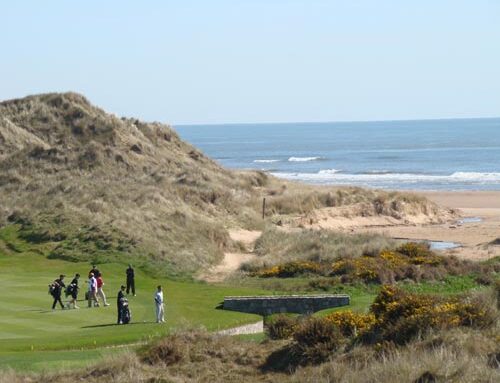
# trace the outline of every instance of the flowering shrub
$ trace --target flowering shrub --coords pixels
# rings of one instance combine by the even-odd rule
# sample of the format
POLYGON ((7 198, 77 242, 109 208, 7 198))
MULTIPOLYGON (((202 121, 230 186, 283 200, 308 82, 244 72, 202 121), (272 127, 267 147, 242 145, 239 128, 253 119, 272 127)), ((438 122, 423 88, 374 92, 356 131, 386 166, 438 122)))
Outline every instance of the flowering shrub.
POLYGON ((326 316, 325 320, 331 323, 338 328, 343 336, 347 337, 356 336, 370 328, 375 322, 375 318, 374 314, 370 313, 366 314, 359 313, 355 313, 350 310, 346 311, 341 311, 332 313, 326 316))
POLYGON ((429 295, 422 295, 407 293, 393 286, 384 286, 376 298, 370 309, 374 316, 376 322, 367 335, 364 340, 377 341, 393 341, 399 344, 404 344, 416 336, 424 333, 431 329, 440 329, 464 326, 479 328, 488 327, 495 321, 485 303, 478 300, 454 297, 441 297, 429 295))
POLYGON ((293 277, 297 275, 310 273, 313 274, 320 274, 322 269, 321 265, 319 263, 307 261, 293 261, 261 270, 257 272, 257 276, 266 278, 273 277, 283 277, 281 278, 293 277))
POLYGON ((381 259, 385 261, 387 265, 391 268, 394 268, 404 266, 408 264, 407 258, 406 258, 402 255, 393 251, 384 250, 379 255, 381 259))
POLYGON ((362 257, 350 259, 342 259, 333 263, 332 268, 332 275, 350 275, 355 279, 370 283, 380 283, 380 274, 383 264, 378 257, 374 257, 362 256, 362 257))
POLYGON ((437 265, 442 262, 442 258, 436 255, 430 250, 429 245, 422 243, 409 242, 400 246, 397 250, 397 252, 408 257, 408 262, 412 264, 420 265, 422 264, 437 265))
POLYGON ((374 257, 370 256, 364 256, 356 258, 346 258, 340 259, 334 262, 331 267, 331 274, 338 276, 349 276, 346 280, 351 281, 359 280, 368 283, 391 283, 398 280, 418 278, 419 275, 423 275, 431 279, 439 278, 442 273, 437 270, 430 272, 437 266, 443 263, 442 258, 429 250, 427 245, 416 243, 408 243, 399 247, 396 251, 384 250, 374 257), (425 268, 416 273, 415 267, 421 267, 425 268))
POLYGON ((343 283, 362 282, 366 283, 389 284, 403 280, 412 280, 418 282, 422 280, 442 280, 449 275, 459 275, 470 274, 481 275, 483 280, 490 284, 494 283, 495 270, 493 266, 481 265, 464 260, 460 260, 452 256, 443 257, 431 251, 428 245, 420 243, 405 243, 395 250, 383 250, 376 254, 365 255, 357 257, 340 257, 331 264, 312 261, 293 261, 255 271, 252 275, 262 277, 292 277, 304 274, 312 274, 326 276, 333 276, 343 283))

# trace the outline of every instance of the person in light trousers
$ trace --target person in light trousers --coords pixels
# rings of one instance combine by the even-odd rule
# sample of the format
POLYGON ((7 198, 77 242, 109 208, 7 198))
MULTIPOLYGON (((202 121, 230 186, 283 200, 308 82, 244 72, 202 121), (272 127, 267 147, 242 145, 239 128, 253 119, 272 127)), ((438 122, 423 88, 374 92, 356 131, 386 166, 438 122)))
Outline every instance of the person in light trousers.
POLYGON ((96 278, 97 284, 97 296, 103 300, 104 306, 109 306, 109 303, 107 303, 106 297, 103 289, 104 283, 102 278, 102 274, 98 274, 100 275, 96 278))
POLYGON ((92 307, 92 302, 94 302, 94 305, 98 307, 99 305, 99 301, 97 295, 97 281, 93 273, 91 272, 89 276, 88 287, 88 308, 92 307))
POLYGON ((157 288, 157 292, 155 294, 154 301, 155 299, 156 313, 156 319, 157 323, 163 323, 165 322, 164 317, 164 304, 163 293, 161 285, 160 284, 157 288))

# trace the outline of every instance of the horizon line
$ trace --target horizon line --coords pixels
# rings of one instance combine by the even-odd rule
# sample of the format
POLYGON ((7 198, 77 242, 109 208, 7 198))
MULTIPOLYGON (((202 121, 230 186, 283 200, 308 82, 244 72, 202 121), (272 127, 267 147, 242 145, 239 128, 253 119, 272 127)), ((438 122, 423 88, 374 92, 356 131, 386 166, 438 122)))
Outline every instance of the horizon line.
POLYGON ((477 117, 449 117, 427 118, 422 118, 418 119, 414 118, 391 119, 359 120, 350 120, 320 121, 291 121, 265 122, 232 122, 212 123, 214 122, 206 123, 183 123, 179 124, 171 123, 170 125, 174 127, 207 126, 219 126, 223 125, 232 126, 257 125, 283 125, 306 124, 320 124, 353 123, 364 123, 401 122, 431 121, 469 120, 500 119, 500 114, 499 116, 477 117))

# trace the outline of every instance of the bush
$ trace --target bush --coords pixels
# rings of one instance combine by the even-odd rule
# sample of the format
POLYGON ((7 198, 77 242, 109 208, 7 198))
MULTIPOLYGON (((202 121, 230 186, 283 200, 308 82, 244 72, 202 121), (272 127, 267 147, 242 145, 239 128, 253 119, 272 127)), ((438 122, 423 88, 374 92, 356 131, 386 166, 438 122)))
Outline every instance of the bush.
POLYGON ((380 274, 381 268, 381 264, 377 258, 367 256, 363 256, 358 258, 341 260, 334 263, 332 267, 332 274, 337 275, 340 273, 348 273, 345 271, 351 271, 355 279, 360 280, 367 283, 381 283, 380 274))
POLYGON ((409 258, 409 263, 418 265, 422 264, 437 265, 442 262, 442 258, 433 253, 430 249, 430 246, 426 243, 409 242, 400 246, 396 251, 405 256, 409 258))
POLYGON ((432 329, 445 329, 459 327, 488 328, 495 324, 498 319, 498 314, 492 307, 491 303, 485 297, 480 295, 470 297, 442 297, 427 295, 421 295, 406 293, 393 286, 384 286, 373 303, 370 310, 375 316, 376 323, 364 336, 364 341, 370 343, 384 341, 392 341, 398 344, 405 344, 414 338, 427 332, 432 329))
POLYGON ((329 358, 333 352, 340 348, 344 342, 343 336, 337 327, 336 327, 329 321, 322 318, 311 318, 300 324, 294 335, 295 344, 293 353, 299 358, 301 364, 315 364, 323 362, 329 358))
POLYGON ((293 277, 297 275, 306 274, 319 274, 323 271, 321 265, 315 262, 305 261, 292 261, 284 264, 261 270, 255 274, 261 277, 265 278, 274 277, 279 277, 284 278, 293 277))
POLYGON ((268 336, 273 340, 282 339, 287 339, 291 338, 298 327, 298 321, 296 318, 284 315, 277 315, 269 320, 266 324, 266 328, 268 336))
POLYGON ((353 312, 350 310, 345 311, 341 311, 332 313, 326 316, 325 319, 330 322, 339 329, 339 330, 344 337, 355 337, 371 328, 375 323, 375 318, 374 314, 370 313, 366 314, 353 312))
POLYGON ((328 291, 340 285, 341 281, 340 282, 340 278, 316 278, 318 279, 313 279, 308 282, 308 286, 310 289, 328 291))
POLYGON ((185 343, 181 337, 177 335, 173 335, 159 341, 145 352, 142 359, 146 363, 152 365, 160 364, 171 365, 178 363, 184 359, 186 354, 186 347, 185 343))
POLYGON ((496 280, 494 287, 494 292, 495 292, 497 308, 500 310, 500 279, 498 280, 496 280))
MULTIPOLYGON (((338 277, 344 283, 361 282, 365 283, 388 284, 410 279, 416 282, 442 280, 451 275, 478 275, 477 283, 488 285, 494 282, 497 263, 492 262, 480 263, 462 260, 452 256, 443 257, 432 252, 427 244, 410 242, 404 244, 393 250, 387 248, 374 252, 364 252, 354 257, 352 250, 344 251, 342 246, 348 244, 344 239, 320 233, 309 233, 303 234, 303 242, 284 246, 285 251, 292 247, 296 251, 301 248, 309 260, 297 260, 279 264, 271 267, 262 267, 267 263, 261 259, 245 266, 246 270, 257 276, 264 277, 292 277, 304 274, 312 274, 338 277), (330 265, 328 260, 335 257, 323 255, 328 246, 335 250, 338 255, 330 265), (310 242, 313 238, 317 242, 310 242)), ((261 246, 275 246, 281 235, 271 232, 260 238, 261 246)), ((322 289, 328 289, 327 283, 323 283, 322 289)), ((352 244, 360 248, 360 244, 355 245, 354 240, 352 244)))

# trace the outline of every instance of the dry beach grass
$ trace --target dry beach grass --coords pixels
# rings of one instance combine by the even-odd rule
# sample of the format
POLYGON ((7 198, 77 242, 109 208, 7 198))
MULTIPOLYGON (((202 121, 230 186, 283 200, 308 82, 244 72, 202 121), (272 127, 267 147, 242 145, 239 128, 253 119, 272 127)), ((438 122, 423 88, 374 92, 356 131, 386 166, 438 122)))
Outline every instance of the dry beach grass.
POLYGON ((262 229, 261 210, 262 197, 267 197, 267 218, 273 222, 294 220, 319 208, 342 208, 342 215, 352 217, 363 215, 386 217, 408 223, 415 217, 427 214, 429 222, 446 219, 450 212, 423 198, 412 195, 351 188, 318 188, 281 181, 260 172, 235 172, 224 169, 190 145, 180 140, 177 134, 166 125, 116 117, 90 104, 83 96, 73 93, 39 95, 0 103, 0 224, 17 223, 22 225, 22 233, 28 240, 56 242, 52 257, 101 261, 113 259, 138 258, 152 269, 170 274, 191 273, 219 262, 224 252, 234 250, 236 245, 229 236, 227 228, 262 229))

